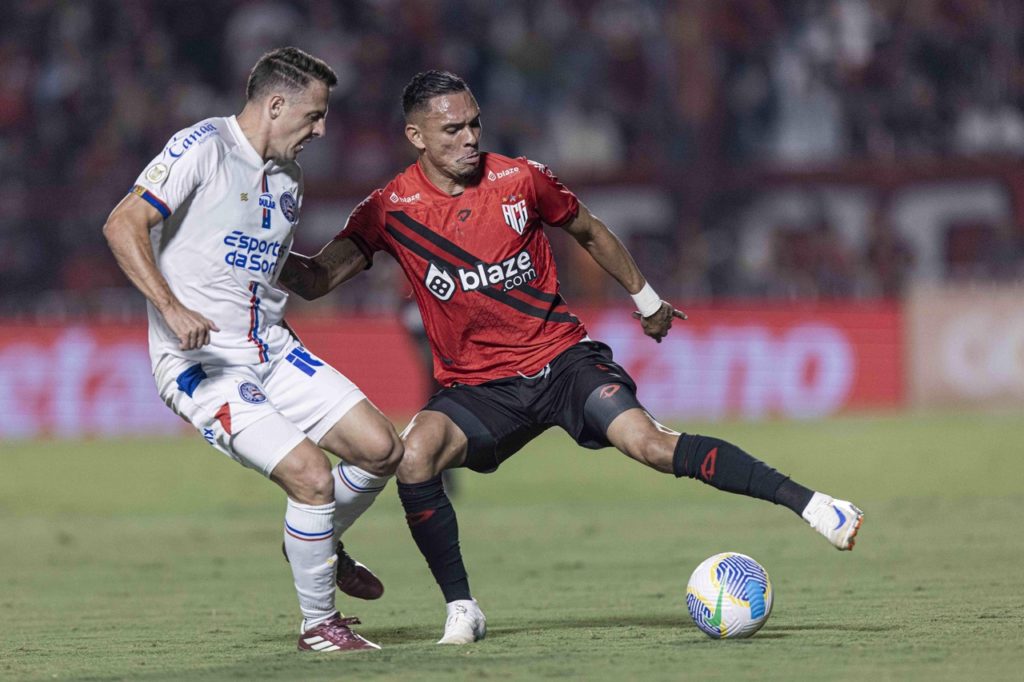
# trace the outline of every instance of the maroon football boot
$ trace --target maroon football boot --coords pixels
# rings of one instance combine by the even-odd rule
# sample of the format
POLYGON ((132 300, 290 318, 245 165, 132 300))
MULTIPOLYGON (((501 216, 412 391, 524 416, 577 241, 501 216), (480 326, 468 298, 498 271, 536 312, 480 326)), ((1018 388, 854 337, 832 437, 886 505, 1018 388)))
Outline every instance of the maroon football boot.
POLYGON ((369 641, 351 630, 349 626, 360 624, 360 619, 352 617, 344 618, 336 613, 333 617, 301 634, 298 641, 298 650, 303 651, 332 652, 339 651, 380 650, 380 646, 369 641))

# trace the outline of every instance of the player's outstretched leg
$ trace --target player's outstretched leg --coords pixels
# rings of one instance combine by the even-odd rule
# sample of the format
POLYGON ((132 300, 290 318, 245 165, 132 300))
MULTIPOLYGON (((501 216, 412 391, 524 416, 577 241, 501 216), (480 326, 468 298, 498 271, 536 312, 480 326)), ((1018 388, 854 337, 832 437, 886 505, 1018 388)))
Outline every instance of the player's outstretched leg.
POLYGON ((853 549, 855 537, 863 521, 863 512, 848 501, 838 500, 800 485, 731 443, 716 438, 697 435, 681 434, 675 446, 673 454, 673 472, 676 477, 685 476, 700 480, 719 489, 767 500, 786 506, 798 514, 839 550, 853 549))
POLYGON ((816 492, 799 484, 731 443, 717 438, 692 434, 678 434, 658 424, 643 410, 634 409, 620 414, 608 429, 609 440, 624 453, 660 471, 699 480, 718 489, 769 501, 785 506, 801 517, 840 550, 852 550, 855 538, 863 520, 863 513, 851 503, 816 492))

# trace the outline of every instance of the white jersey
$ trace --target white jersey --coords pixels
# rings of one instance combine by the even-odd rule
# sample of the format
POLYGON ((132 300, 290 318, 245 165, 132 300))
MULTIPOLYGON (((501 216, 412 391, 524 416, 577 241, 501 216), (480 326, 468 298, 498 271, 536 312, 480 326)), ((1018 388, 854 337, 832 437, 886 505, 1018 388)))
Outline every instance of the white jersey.
POLYGON ((221 331, 211 333, 211 343, 197 350, 184 351, 158 311, 149 304, 149 342, 154 367, 161 356, 169 354, 200 363, 223 365, 249 365, 262 363, 285 347, 290 335, 279 326, 289 294, 274 286, 292 243, 302 198, 302 181, 300 167, 293 162, 283 166, 264 161, 248 141, 233 117, 207 119, 175 134, 164 149, 139 176, 132 192, 155 207, 164 218, 150 233, 158 267, 180 303, 210 319, 221 331))

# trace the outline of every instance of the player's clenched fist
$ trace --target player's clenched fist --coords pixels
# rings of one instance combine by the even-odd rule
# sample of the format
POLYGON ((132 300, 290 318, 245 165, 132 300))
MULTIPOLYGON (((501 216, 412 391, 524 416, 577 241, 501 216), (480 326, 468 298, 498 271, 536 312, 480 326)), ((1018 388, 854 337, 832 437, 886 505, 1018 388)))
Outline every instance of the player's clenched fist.
POLYGON ((634 312, 633 317, 640 320, 645 334, 659 343, 668 333, 671 327, 674 318, 678 318, 683 320, 687 320, 687 315, 683 312, 674 308, 670 303, 663 301, 658 311, 648 317, 643 317, 640 312, 634 312))
POLYGON ((161 311, 167 324, 178 339, 180 344, 180 350, 188 351, 198 349, 210 343, 210 331, 221 331, 211 320, 196 312, 176 303, 161 311))

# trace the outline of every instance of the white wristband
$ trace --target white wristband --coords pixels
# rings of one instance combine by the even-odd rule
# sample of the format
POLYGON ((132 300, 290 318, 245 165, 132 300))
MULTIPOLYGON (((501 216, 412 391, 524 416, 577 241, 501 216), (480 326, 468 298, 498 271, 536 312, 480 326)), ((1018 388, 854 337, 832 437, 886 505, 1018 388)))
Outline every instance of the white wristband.
POLYGON ((655 314, 661 307, 662 301, 658 295, 653 289, 649 283, 645 283, 644 287, 637 294, 632 294, 632 298, 639 311, 643 317, 648 317, 655 314))

